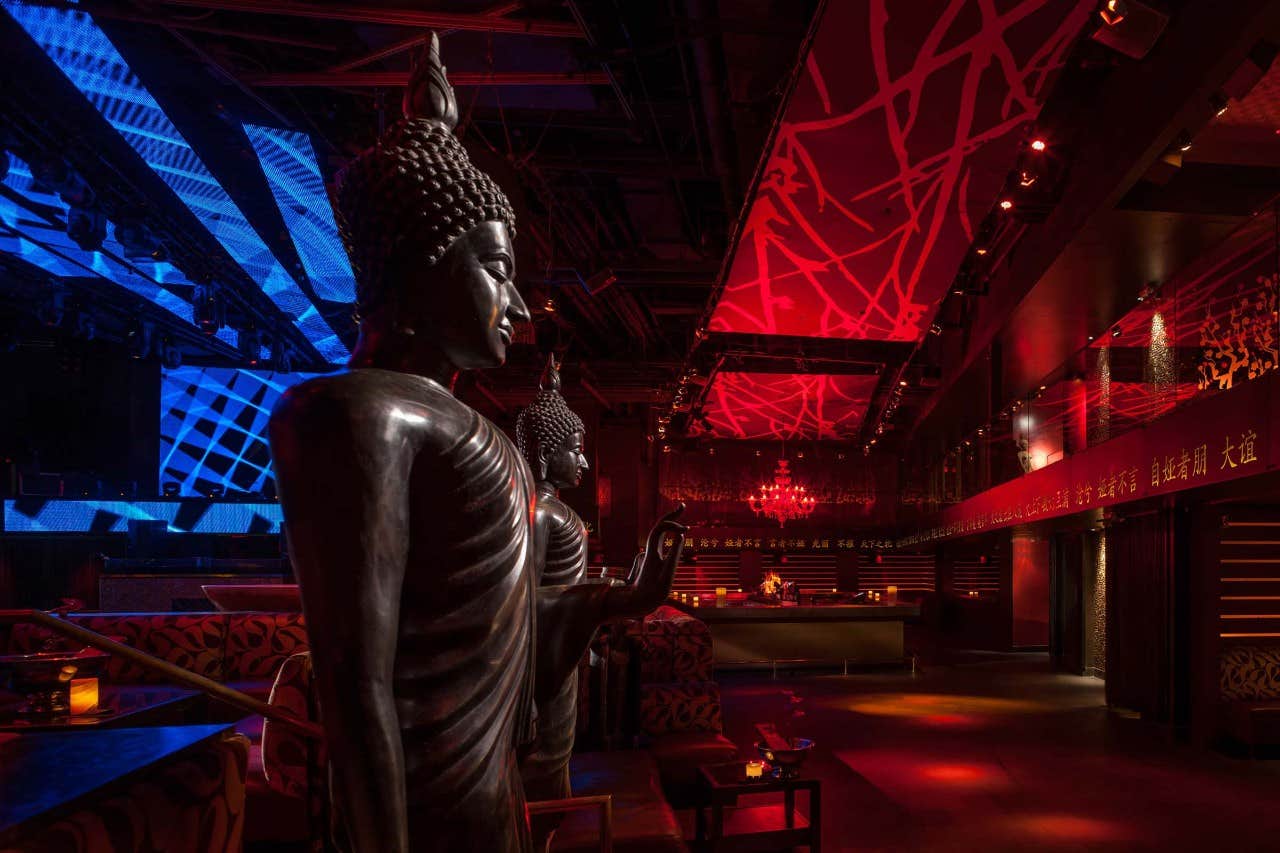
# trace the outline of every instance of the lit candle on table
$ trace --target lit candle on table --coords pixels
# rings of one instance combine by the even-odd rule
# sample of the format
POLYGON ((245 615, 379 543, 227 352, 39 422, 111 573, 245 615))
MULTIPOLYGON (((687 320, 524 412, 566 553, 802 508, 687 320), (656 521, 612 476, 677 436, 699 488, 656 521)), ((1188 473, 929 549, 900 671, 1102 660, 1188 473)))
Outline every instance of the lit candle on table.
POLYGON ((889 604, 896 604, 898 593, 898 587, 895 585, 890 585, 885 589, 889 604))
POLYGON ((700 598, 697 594, 692 597, 692 607, 699 607, 700 598))
POLYGON ((758 779, 762 778, 763 772, 763 761, 751 760, 746 763, 745 767, 747 779, 758 779))
POLYGON ((95 712, 99 704, 99 684, 97 678, 83 678, 70 680, 69 697, 69 710, 72 715, 80 715, 95 712))

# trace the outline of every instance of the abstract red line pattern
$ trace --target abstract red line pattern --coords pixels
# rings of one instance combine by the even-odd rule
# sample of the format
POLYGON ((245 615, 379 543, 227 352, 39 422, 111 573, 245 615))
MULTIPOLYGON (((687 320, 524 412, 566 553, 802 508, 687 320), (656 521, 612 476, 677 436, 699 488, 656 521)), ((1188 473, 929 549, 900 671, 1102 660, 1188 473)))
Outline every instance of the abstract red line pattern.
POLYGON ((834 439, 851 437, 860 427, 878 378, 873 375, 780 374, 742 372, 720 372, 715 375, 708 392, 704 410, 711 428, 710 435, 717 438, 776 440, 801 439, 834 439))
POLYGON ((1095 4, 1081 0, 844 0, 828 4, 799 82, 786 110, 710 324, 710 331, 901 341, 918 340, 955 274, 972 238, 973 227, 990 209, 1016 159, 1018 142, 1038 113, 1051 81, 1095 4))

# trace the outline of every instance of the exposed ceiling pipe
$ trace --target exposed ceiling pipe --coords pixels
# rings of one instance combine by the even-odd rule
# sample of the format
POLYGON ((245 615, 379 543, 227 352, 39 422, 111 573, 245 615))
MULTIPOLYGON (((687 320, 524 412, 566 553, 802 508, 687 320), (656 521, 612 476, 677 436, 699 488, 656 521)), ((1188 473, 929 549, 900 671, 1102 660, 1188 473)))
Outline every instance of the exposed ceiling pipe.
MULTIPOLYGON (((382 88, 403 87, 407 85, 410 71, 385 71, 364 72, 358 71, 336 72, 273 72, 243 75, 243 79, 248 84, 261 87, 319 87, 382 88)), ((565 72, 449 72, 449 83, 456 87, 483 86, 558 86, 605 85, 609 83, 608 75, 597 71, 565 72)))
POLYGON ((737 157, 731 142, 732 128, 725 106, 725 84, 722 72, 723 62, 722 45, 713 43, 706 34, 711 28, 711 24, 716 17, 715 0, 686 0, 686 7, 692 28, 697 34, 692 40, 694 64, 706 124, 707 136, 713 167, 719 180, 727 217, 733 217, 739 209, 739 190, 737 176, 737 157))
POLYGON ((577 24, 565 22, 497 17, 486 13, 451 13, 363 4, 347 5, 343 4, 325 5, 284 0, 162 0, 166 5, 326 20, 350 21, 362 24, 377 24, 445 30, 450 29, 580 39, 584 37, 577 24))

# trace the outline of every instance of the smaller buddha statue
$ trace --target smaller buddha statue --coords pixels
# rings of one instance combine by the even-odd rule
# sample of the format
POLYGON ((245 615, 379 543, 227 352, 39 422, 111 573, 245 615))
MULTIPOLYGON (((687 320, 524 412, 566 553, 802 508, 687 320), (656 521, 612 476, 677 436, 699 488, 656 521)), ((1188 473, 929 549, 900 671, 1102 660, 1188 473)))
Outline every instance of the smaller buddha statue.
POLYGON ((537 497, 534 532, 536 552, 545 556, 538 567, 540 585, 579 583, 585 578, 587 542, 586 526, 580 516, 559 498, 559 490, 580 485, 583 473, 590 468, 585 455, 585 430, 582 420, 567 404, 562 396, 560 367, 550 354, 534 401, 520 412, 516 425, 516 445, 534 473, 537 497))
MULTIPOLYGON (((532 801, 571 797, 568 767, 577 723, 578 665, 600 625, 613 619, 644 615, 660 604, 668 594, 680 556, 685 528, 675 521, 683 506, 661 519, 650 534, 646 548, 638 557, 628 584, 587 576, 587 529, 581 517, 560 498, 560 490, 579 485, 588 465, 585 453, 585 427, 580 417, 569 408, 561 393, 560 368, 550 355, 535 400, 518 415, 515 442, 534 474, 536 497, 534 520, 534 561, 538 587, 537 659, 534 698, 539 720, 535 747, 521 759, 521 772, 527 798, 532 801), (672 538, 673 547, 662 549, 666 538, 672 538)), ((541 846, 556 820, 534 820, 535 846, 541 846)))

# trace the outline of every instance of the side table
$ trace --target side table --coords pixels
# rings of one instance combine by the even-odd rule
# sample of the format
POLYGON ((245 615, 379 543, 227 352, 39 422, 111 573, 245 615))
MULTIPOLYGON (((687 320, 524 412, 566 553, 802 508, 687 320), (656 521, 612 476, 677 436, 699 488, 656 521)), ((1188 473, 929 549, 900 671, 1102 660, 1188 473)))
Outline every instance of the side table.
POLYGON ((807 845, 812 853, 821 853, 821 780, 801 775, 791 778, 776 778, 767 776, 760 780, 746 781, 744 761, 702 765, 698 772, 704 789, 704 800, 697 810, 697 843, 700 850, 718 853, 741 853, 807 845), (732 806, 739 796, 775 792, 784 794, 783 812, 779 820, 776 805, 735 808, 727 826, 724 813, 725 806, 732 806), (808 791, 808 820, 796 811, 796 791, 808 791), (707 809, 711 811, 708 825, 707 809))

